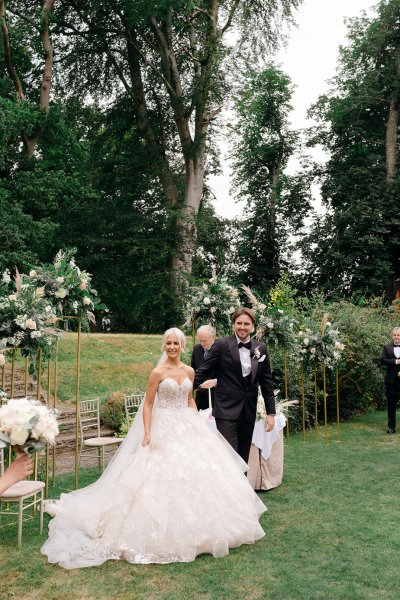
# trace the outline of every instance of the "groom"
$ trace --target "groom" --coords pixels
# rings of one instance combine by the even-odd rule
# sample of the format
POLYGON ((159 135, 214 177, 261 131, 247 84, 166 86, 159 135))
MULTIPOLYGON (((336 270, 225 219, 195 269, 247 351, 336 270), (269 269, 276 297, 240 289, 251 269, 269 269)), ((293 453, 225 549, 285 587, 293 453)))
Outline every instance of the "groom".
POLYGON ((245 307, 240 307, 232 315, 234 335, 218 339, 213 345, 203 365, 198 368, 195 375, 194 386, 204 388, 216 385, 215 391, 213 412, 218 430, 245 461, 248 462, 257 408, 258 386, 260 387, 264 400, 267 415, 265 427, 267 432, 274 428, 275 405, 270 365, 265 345, 249 337, 254 330, 256 320, 254 311, 245 307), (217 380, 209 380, 212 375, 217 380))

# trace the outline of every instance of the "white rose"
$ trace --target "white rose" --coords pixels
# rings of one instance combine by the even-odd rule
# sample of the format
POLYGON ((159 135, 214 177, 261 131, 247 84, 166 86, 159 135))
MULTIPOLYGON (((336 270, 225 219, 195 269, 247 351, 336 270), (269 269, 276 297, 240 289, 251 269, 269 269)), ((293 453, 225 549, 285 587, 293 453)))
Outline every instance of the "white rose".
POLYGON ((272 322, 268 322, 267 325, 268 328, 272 330, 274 328, 274 324, 272 322))
POLYGON ((310 353, 314 354, 316 353, 316 349, 317 348, 313 347, 311 348, 310 349, 310 353))
POLYGON ((62 276, 58 276, 56 280, 58 284, 64 283, 64 277, 62 276))
POLYGON ((327 321, 326 323, 326 327, 331 327, 331 322, 327 321))
POLYGON ((12 294, 8 296, 8 299, 11 301, 16 301, 17 299, 16 295, 12 294))
POLYGON ((29 277, 32 278, 36 277, 37 276, 37 272, 35 270, 31 270, 29 273, 29 277))
POLYGON ((32 331, 30 335, 31 338, 33 339, 42 337, 42 332, 40 331, 32 331))
POLYGON ((303 331, 299 331, 299 336, 303 336, 303 331))
POLYGON ((261 303, 259 304, 258 305, 258 309, 262 311, 265 310, 266 306, 265 304, 261 303))
POLYGON ((11 278, 8 271, 4 271, 2 277, 2 282, 8 284, 11 280, 11 278))
POLYGON ((209 305, 211 302, 209 298, 207 297, 206 296, 203 300, 203 302, 205 305, 209 305))
POLYGON ((307 337, 303 339, 303 342, 306 347, 309 343, 309 340, 307 337))
POLYGON ((11 445, 20 445, 24 444, 29 436, 29 430, 19 427, 15 427, 11 432, 9 436, 11 445))
POLYGON ((85 296, 83 299, 83 304, 86 305, 90 305, 91 303, 91 301, 89 297, 85 296))
POLYGON ((68 290, 64 288, 60 288, 55 294, 55 296, 61 299, 65 298, 68 293, 68 290))
POLYGON ((35 330, 37 327, 36 323, 33 319, 29 318, 26 322, 26 326, 28 329, 35 330))

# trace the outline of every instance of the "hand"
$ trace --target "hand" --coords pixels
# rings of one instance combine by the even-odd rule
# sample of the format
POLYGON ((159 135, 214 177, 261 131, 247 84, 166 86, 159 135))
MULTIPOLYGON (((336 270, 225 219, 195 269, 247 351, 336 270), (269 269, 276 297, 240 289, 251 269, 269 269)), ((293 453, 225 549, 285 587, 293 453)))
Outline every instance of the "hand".
POLYGON ((32 475, 33 471, 33 463, 31 458, 28 454, 24 454, 18 458, 10 464, 5 473, 10 479, 14 483, 23 480, 32 475))
POLYGON ((150 433, 145 433, 142 443, 143 448, 144 447, 150 444, 150 438, 151 440, 150 433))
POLYGON ((267 415, 267 417, 265 419, 265 431, 268 432, 272 431, 275 425, 275 417, 272 415, 267 415))
POLYGON ((206 389, 210 388, 215 387, 216 384, 214 379, 210 379, 205 381, 200 385, 200 388, 205 389, 206 389))
POLYGON ((24 452, 24 451, 22 447, 18 445, 13 445, 12 448, 14 451, 17 459, 21 457, 26 455, 28 453, 24 452))

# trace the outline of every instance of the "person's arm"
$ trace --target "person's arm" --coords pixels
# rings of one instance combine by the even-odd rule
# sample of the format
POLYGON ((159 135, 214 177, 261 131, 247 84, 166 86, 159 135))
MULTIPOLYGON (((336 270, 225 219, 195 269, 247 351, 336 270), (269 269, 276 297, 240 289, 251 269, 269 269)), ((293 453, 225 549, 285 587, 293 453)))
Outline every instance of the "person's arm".
POLYGON ((193 389, 194 375, 194 369, 192 368, 188 368, 188 376, 191 381, 192 385, 192 389, 188 394, 188 406, 193 409, 197 414, 198 411, 197 406, 193 397, 192 393, 193 389))
POLYGON ((265 428, 267 431, 271 431, 275 424, 275 416, 276 412, 275 401, 275 397, 273 389, 273 382, 268 353, 267 353, 265 349, 266 357, 262 364, 262 371, 259 379, 259 383, 264 402, 267 415, 265 422, 265 428))
POLYGON ((195 351, 196 345, 193 349, 191 357, 191 366, 195 371, 196 367, 195 354, 195 351))
MULTIPOLYGON (((214 375, 218 376, 218 366, 220 361, 221 353, 221 343, 218 339, 212 346, 209 351, 206 361, 196 370, 194 380, 194 389, 198 389, 202 384, 211 378, 214 379, 214 375)), ((212 387, 211 385, 207 385, 207 387, 212 387)))
POLYGON ((18 458, 9 465, 4 474, 0 479, 0 494, 16 483, 25 479, 30 476, 33 472, 33 465, 31 457, 28 455, 23 455, 18 458))
POLYGON ((155 397, 161 378, 159 371, 156 369, 154 369, 151 374, 149 378, 148 384, 146 390, 145 400, 143 410, 144 437, 142 442, 142 446, 146 446, 150 443, 151 421, 152 411, 155 397))
POLYGON ((400 359, 393 358, 389 358, 388 355, 388 350, 386 345, 385 345, 382 352, 381 359, 381 364, 385 366, 389 366, 400 365, 400 359))

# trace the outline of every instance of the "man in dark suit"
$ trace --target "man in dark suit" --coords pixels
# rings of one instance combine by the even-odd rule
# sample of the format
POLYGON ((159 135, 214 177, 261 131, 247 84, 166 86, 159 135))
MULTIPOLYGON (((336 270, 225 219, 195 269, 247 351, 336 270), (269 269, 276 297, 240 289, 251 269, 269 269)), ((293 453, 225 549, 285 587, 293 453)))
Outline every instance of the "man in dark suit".
POLYGON ((217 377, 215 392, 213 413, 219 431, 244 460, 248 461, 257 409, 258 386, 264 399, 267 415, 265 425, 267 432, 274 428, 275 403, 270 365, 265 345, 249 337, 254 330, 255 320, 255 313, 250 309, 241 306, 232 315, 234 335, 217 340, 212 347, 203 365, 195 372, 195 388, 208 383, 209 377, 217 377))
MULTIPOLYGON (((214 343, 216 336, 216 329, 210 325, 203 325, 197 329, 197 336, 199 343, 194 346, 191 359, 191 366, 196 371, 204 362, 207 357, 211 347, 214 343)), ((209 394, 208 389, 199 389, 196 393, 195 399, 197 407, 200 410, 209 409, 209 394)), ((211 388, 212 405, 213 405, 214 387, 211 388)), ((214 385, 214 383, 210 383, 210 385, 214 385)))
POLYGON ((394 434, 396 430, 396 409, 397 401, 400 395, 400 327, 395 327, 392 332, 392 343, 384 345, 381 358, 381 364, 387 367, 387 371, 385 377, 385 384, 387 401, 388 423, 387 434, 394 434))

